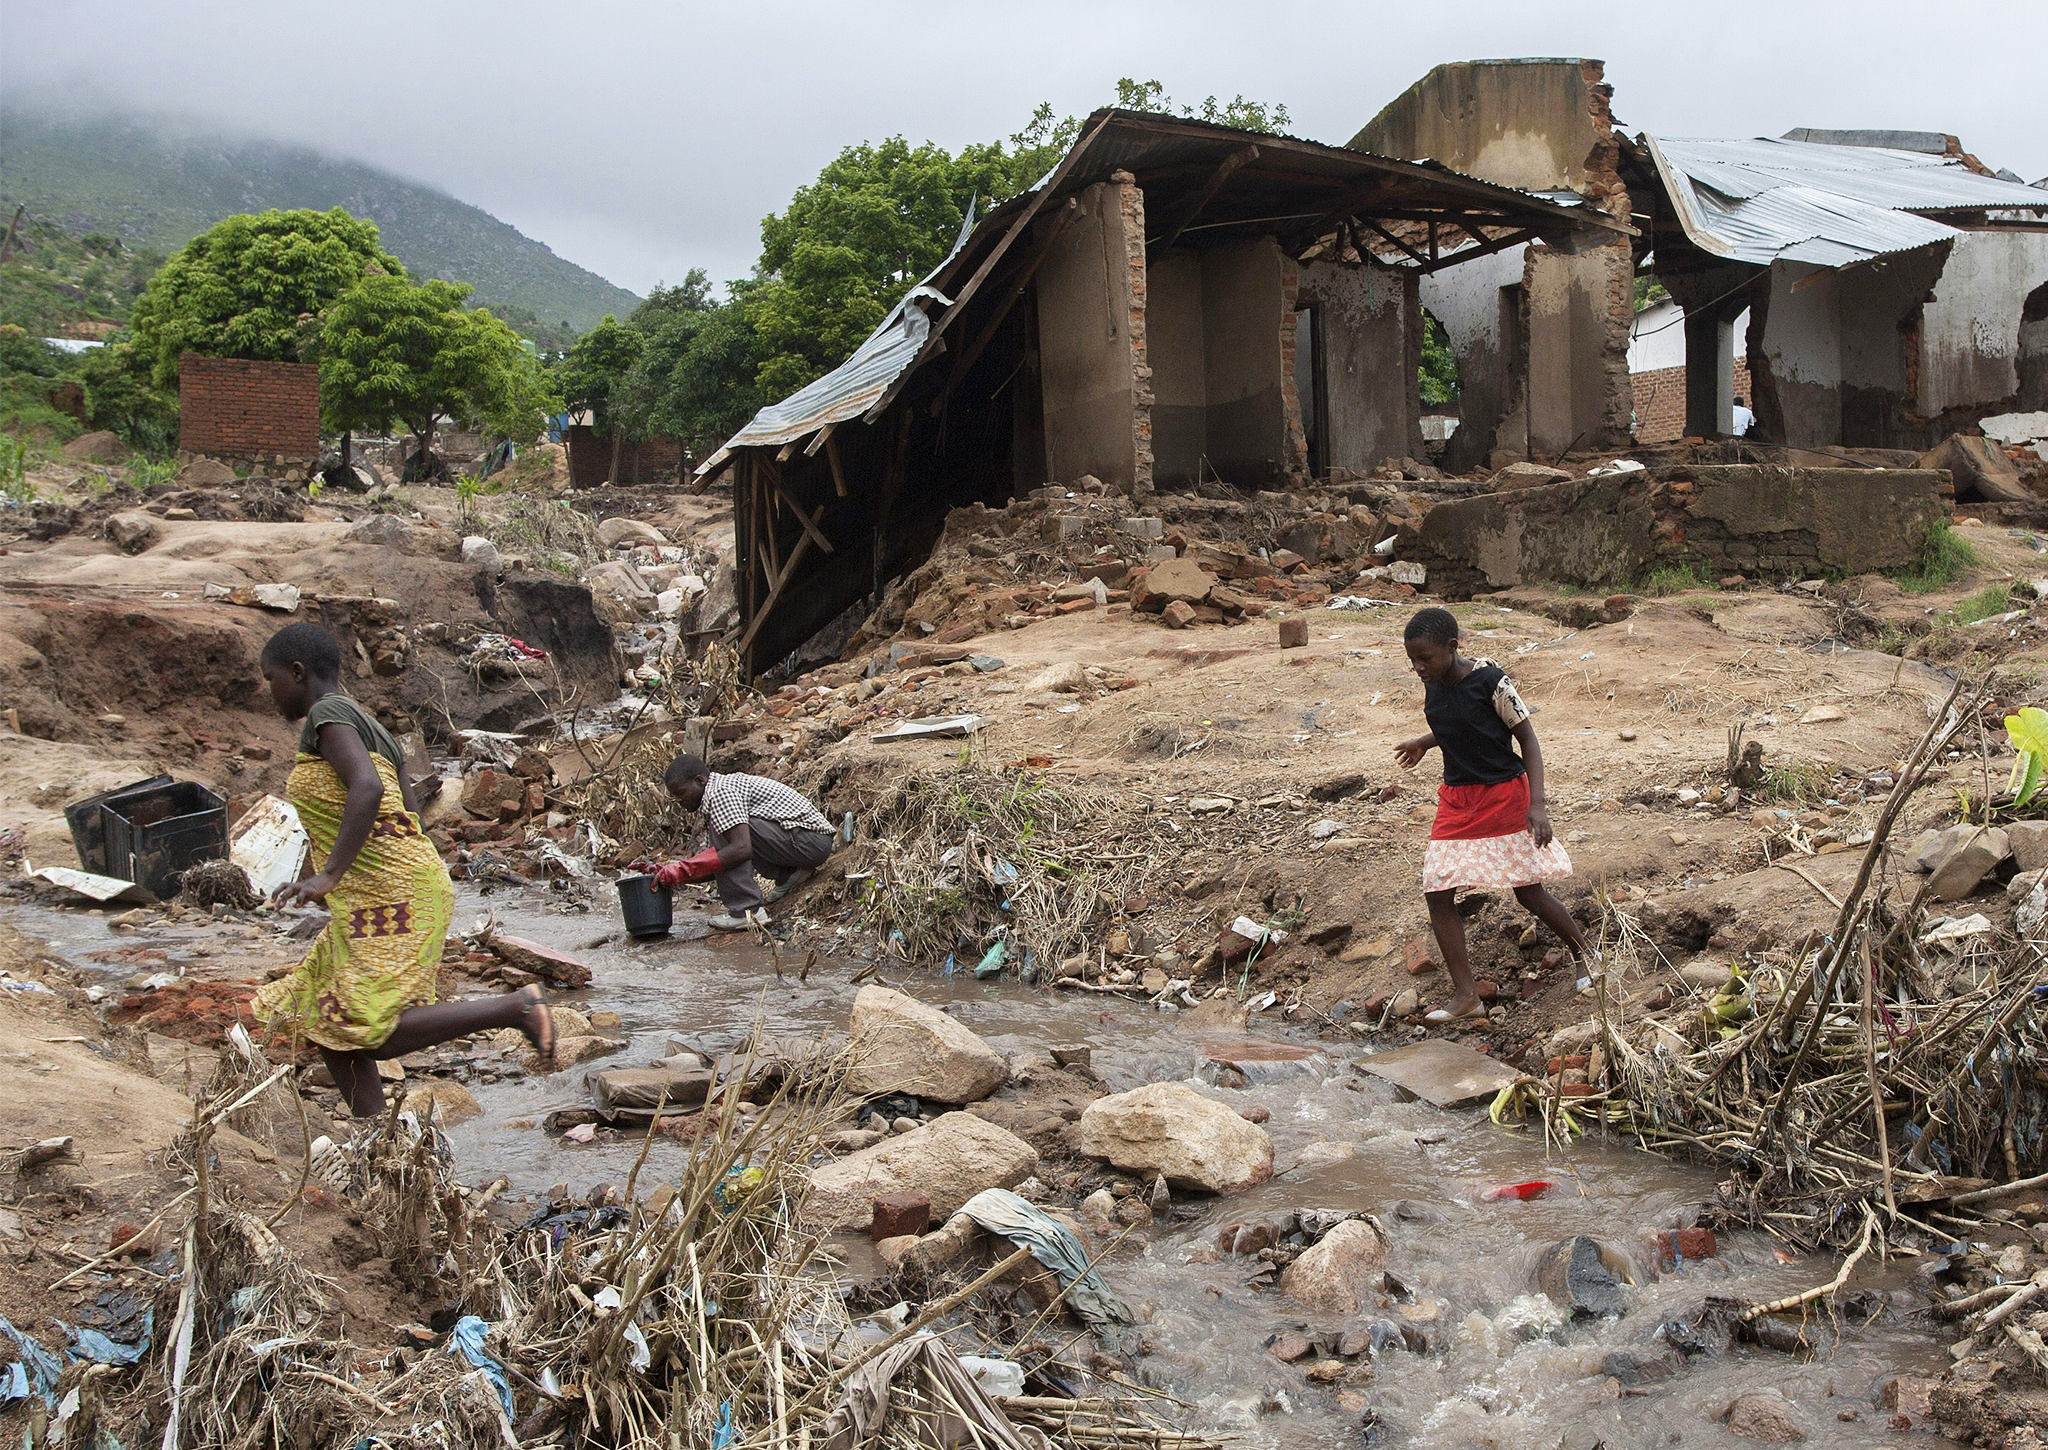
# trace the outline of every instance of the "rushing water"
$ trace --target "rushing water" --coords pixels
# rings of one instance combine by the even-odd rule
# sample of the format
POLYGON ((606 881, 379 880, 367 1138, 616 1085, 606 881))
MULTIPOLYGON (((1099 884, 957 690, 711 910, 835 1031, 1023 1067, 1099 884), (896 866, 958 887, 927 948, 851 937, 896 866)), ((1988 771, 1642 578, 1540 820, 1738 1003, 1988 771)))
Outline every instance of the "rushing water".
MULTIPOLYGON (((1210 1255, 1221 1226, 1311 1208, 1372 1211, 1393 1239, 1387 1269, 1413 1293, 1403 1315, 1423 1330, 1424 1349, 1381 1348, 1342 1385, 1367 1397, 1382 1445, 1448 1450, 1457 1447, 1740 1445, 1715 1418, 1741 1393, 1775 1388, 1789 1399, 1809 1445, 1854 1450, 1893 1440, 1878 1393, 1895 1373, 1938 1374, 1945 1360, 1938 1338, 1885 1314, 1873 1325, 1818 1335, 1832 1347, 1811 1361, 1746 1347, 1697 1359, 1670 1378, 1625 1391, 1600 1368, 1610 1353, 1679 1359, 1655 1334, 1664 1319, 1692 1319, 1709 1293, 1772 1300, 1831 1278, 1835 1260, 1782 1263, 1765 1235, 1723 1234, 1718 1255, 1657 1279, 1643 1264, 1625 1316, 1568 1326, 1533 1289, 1536 1260, 1548 1245, 1583 1232, 1642 1260, 1641 1231, 1687 1224, 1714 1187, 1711 1173, 1596 1141, 1547 1158, 1537 1137, 1492 1127, 1482 1111, 1438 1111, 1346 1066, 1343 1046, 1330 1054, 1253 1071, 1248 1089, 1203 1088, 1236 1107, 1264 1105, 1280 1171, 1266 1186, 1223 1199, 1182 1199, 1161 1223, 1132 1234, 1105 1265, 1106 1277, 1138 1309, 1145 1350, 1140 1376, 1197 1407, 1196 1422, 1231 1429, 1251 1446, 1332 1448, 1366 1443, 1359 1412, 1265 1352, 1275 1332, 1319 1328, 1285 1297, 1247 1286, 1256 1260, 1210 1255), (1488 1185, 1546 1177, 1559 1186, 1533 1202, 1481 1202, 1488 1185), (1356 1156, 1295 1168, 1309 1144, 1351 1144, 1356 1156)), ((714 1051, 736 1042, 759 1020, 774 1034, 844 1030, 852 993, 845 966, 821 961, 800 985, 787 952, 780 980, 766 951, 743 939, 626 941, 605 913, 553 914, 543 897, 498 895, 488 903, 508 929, 581 956, 596 972, 579 1006, 619 1011, 630 1043, 599 1065, 637 1066, 665 1055, 672 1034, 714 1051)), ((910 987, 1008 1053, 1085 1044, 1110 1088, 1193 1078, 1204 1053, 1169 1014, 1091 995, 1047 992, 919 974, 910 987)), ((549 1108, 586 1105, 581 1071, 474 1086, 486 1113, 450 1133, 466 1178, 509 1177, 516 1198, 622 1181, 640 1147, 637 1135, 604 1135, 587 1147, 549 1138, 538 1125, 549 1108)), ((108 940, 92 918, 34 911, 28 925, 73 958, 108 940)), ((642 1183, 679 1166, 684 1148, 657 1134, 642 1183)), ((1878 1289, 1910 1284, 1909 1262, 1857 1278, 1878 1289)))

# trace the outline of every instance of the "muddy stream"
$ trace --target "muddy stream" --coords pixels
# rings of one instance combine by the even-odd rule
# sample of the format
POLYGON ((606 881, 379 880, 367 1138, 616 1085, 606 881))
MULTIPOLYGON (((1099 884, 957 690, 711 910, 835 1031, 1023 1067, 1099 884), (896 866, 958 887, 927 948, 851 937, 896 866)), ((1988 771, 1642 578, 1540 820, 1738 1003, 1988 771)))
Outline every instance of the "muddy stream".
MULTIPOLYGON (((1694 1359, 1672 1376, 1624 1389, 1601 1368, 1610 1355, 1679 1359, 1658 1333, 1666 1319, 1692 1320, 1709 1293, 1771 1300, 1827 1281, 1839 1265, 1833 1257, 1783 1263, 1765 1234, 1721 1234, 1717 1256, 1653 1278, 1637 1236, 1644 1230, 1687 1225, 1715 1188, 1710 1172, 1595 1140, 1547 1160, 1538 1136, 1493 1127, 1483 1109, 1437 1110, 1347 1066, 1372 1044, 1330 1044, 1303 1061, 1251 1066, 1250 1087, 1222 1090, 1200 1082, 1203 1054, 1170 1014, 1113 999, 914 972, 908 987, 1009 1054, 1088 1044, 1096 1073, 1113 1092, 1160 1080, 1189 1080, 1234 1107, 1265 1106, 1278 1172, 1268 1185, 1226 1198, 1176 1197, 1170 1215, 1129 1235, 1104 1274, 1136 1311, 1145 1348, 1140 1377, 1197 1407, 1193 1421, 1231 1430, 1253 1447, 1563 1447, 1744 1444, 1715 1419, 1740 1394, 1774 1387, 1791 1401, 1809 1446, 1863 1449, 1891 1433, 1879 1393, 1894 1374, 1939 1375, 1947 1359, 1937 1338, 1882 1318, 1817 1334, 1831 1348, 1809 1361, 1746 1346, 1694 1359), (1250 1259, 1205 1260, 1222 1225, 1314 1208, 1372 1211, 1392 1235, 1388 1269, 1413 1297, 1386 1317, 1417 1325, 1427 1348, 1382 1345, 1346 1384, 1366 1394, 1379 1423, 1371 1441, 1336 1395, 1265 1351, 1276 1332, 1325 1329, 1280 1294, 1246 1288, 1250 1259), (1533 1284, 1544 1248, 1574 1234, 1588 1234, 1632 1256, 1639 1281, 1621 1318, 1567 1324, 1533 1284), (1480 1202, 1487 1186, 1540 1178, 1559 1186, 1533 1202, 1480 1202), (1325 1141, 1355 1146, 1355 1158, 1294 1168, 1306 1147, 1325 1141)), ((556 914, 540 894, 481 897, 463 887, 458 922, 490 909, 508 930, 575 954, 595 968, 593 988, 562 1000, 621 1013, 630 1045, 591 1066, 639 1066, 665 1055, 671 1035, 717 1051, 742 1037, 757 1017, 779 1035, 845 1029, 851 994, 846 966, 821 960, 805 984, 775 975, 769 953, 737 938, 630 943, 605 912, 556 914)), ((626 1179, 640 1139, 607 1133, 586 1147, 547 1137, 538 1124, 550 1108, 587 1105, 579 1069, 558 1075, 470 1085, 486 1112, 450 1133, 465 1180, 511 1179, 510 1198, 537 1200, 558 1182, 575 1191, 626 1179)), ((69 957, 107 941, 90 914, 24 912, 69 957)), ((683 1146, 657 1134, 641 1184, 681 1163, 683 1146)), ((1856 1278, 1865 1289, 1910 1284, 1910 1259, 1856 1278)), ((864 1238, 842 1244, 852 1269, 876 1264, 864 1238)), ((1281 1025, 1253 1017, 1254 1033, 1285 1038, 1281 1025)), ((1918 1446, 1950 1443, 1915 1432, 1918 1446)))

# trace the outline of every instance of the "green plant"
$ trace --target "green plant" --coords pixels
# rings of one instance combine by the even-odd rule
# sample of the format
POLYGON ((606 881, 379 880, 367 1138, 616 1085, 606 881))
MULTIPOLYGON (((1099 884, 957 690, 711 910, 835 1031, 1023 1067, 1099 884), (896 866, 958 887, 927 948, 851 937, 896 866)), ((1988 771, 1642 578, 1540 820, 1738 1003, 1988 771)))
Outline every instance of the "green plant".
POLYGON ((1988 586, 1965 599, 1950 612, 1950 617, 1958 624, 1969 624, 2007 612, 2013 608, 2010 585, 2003 583, 1997 583, 1988 586))
POLYGON ((2003 722, 2017 754, 2008 785, 2015 797, 2011 807, 2016 810, 2027 805, 2041 786, 2044 768, 2048 763, 2048 712, 2036 707, 2024 707, 2003 722))
POLYGON ((177 475, 178 465, 175 458, 154 458, 138 454, 128 463, 126 471, 128 483, 140 491, 172 482, 177 475))
POLYGON ((1702 575, 1694 563, 1664 564, 1650 571, 1633 592, 1654 597, 1660 597, 1681 593, 1712 589, 1714 584, 1702 575))
POLYGON ((326 486, 323 479, 316 475, 307 482, 307 491, 309 498, 317 499, 323 493, 326 486))
POLYGON ((1975 549, 1948 520, 1941 520, 1934 524, 1927 533, 1919 563, 1913 569, 1892 575, 1895 582, 1907 593, 1923 594, 1935 591, 1954 583, 1979 562, 1975 549))
POLYGON ((16 506, 25 506, 36 499, 39 491, 26 479, 27 445, 9 433, 0 433, 0 495, 16 506))
POLYGON ((1816 767, 1793 762, 1765 769, 1757 794, 1765 798, 1778 799, 1802 805, 1815 800, 1824 799, 1828 793, 1828 780, 1826 774, 1816 767))

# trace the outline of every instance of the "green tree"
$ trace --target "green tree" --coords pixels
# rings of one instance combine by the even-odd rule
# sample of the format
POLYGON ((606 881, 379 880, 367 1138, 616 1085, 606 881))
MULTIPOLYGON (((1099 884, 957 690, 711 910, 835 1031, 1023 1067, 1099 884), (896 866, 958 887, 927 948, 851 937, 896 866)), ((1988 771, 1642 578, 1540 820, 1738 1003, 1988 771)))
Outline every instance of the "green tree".
POLYGON ((625 402, 645 436, 674 437, 691 458, 701 458, 743 425, 766 400, 755 380, 760 364, 758 340, 746 316, 747 284, 737 284, 734 298, 718 304, 703 296, 702 305, 658 312, 645 319, 646 305, 633 318, 647 338, 624 383, 625 402))
POLYGON ((1457 399, 1460 386, 1456 356, 1443 326, 1434 315, 1425 310, 1422 315, 1424 325, 1418 379, 1420 400, 1425 407, 1439 406, 1457 399))
POLYGON ((337 208, 326 212, 277 210, 227 217, 187 244, 164 264, 134 308, 132 329, 136 346, 150 361, 155 386, 175 387, 180 353, 279 361, 297 360, 323 312, 368 276, 404 277, 403 265, 380 246, 377 226, 337 208))
POLYGON ((560 399, 528 344, 487 310, 465 308, 469 286, 434 279, 419 284, 401 276, 371 274, 343 293, 326 313, 318 336, 323 422, 334 432, 385 431, 400 422, 414 434, 422 467, 428 464, 434 428, 441 416, 520 442, 531 441, 560 399))
POLYGON ((112 431, 143 453, 161 458, 176 453, 180 413, 176 395, 153 386, 151 360, 130 339, 118 338, 78 356, 75 372, 84 392, 89 427, 112 431))
POLYGON ((600 436, 609 436, 613 447, 607 481, 617 482, 624 440, 643 436, 641 413, 627 387, 627 381, 645 346, 646 333, 607 314, 567 352, 557 371, 565 404, 572 410, 590 409, 600 436))
MULTIPOLYGON (((901 137, 848 147, 793 197, 788 207, 762 223, 763 247, 747 309, 761 358, 755 382, 769 398, 785 397, 844 361, 909 288, 940 263, 956 238, 969 207, 978 197, 982 210, 1009 199, 1039 180, 1079 136, 1082 121, 1072 117, 1057 119, 1050 105, 1041 104, 1023 128, 1004 141, 969 146, 954 154, 930 142, 913 148, 901 137)), ((1119 80, 1118 107, 1181 115, 1262 131, 1276 131, 1289 120, 1285 105, 1266 106, 1239 96, 1224 104, 1212 96, 1198 107, 1176 105, 1158 81, 1119 80)))

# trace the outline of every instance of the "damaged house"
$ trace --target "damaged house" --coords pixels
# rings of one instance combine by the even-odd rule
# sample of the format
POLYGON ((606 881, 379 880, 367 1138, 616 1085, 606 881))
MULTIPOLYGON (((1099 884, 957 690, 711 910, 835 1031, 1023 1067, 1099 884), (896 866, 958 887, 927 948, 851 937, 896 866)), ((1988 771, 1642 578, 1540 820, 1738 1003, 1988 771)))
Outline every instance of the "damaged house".
POLYGON ((1628 223, 1575 197, 1547 197, 1462 175, 1450 168, 1154 114, 1108 110, 1089 117, 1076 144, 1039 186, 991 211, 837 370, 760 413, 699 470, 705 478, 733 469, 742 654, 751 670, 771 666, 924 557, 950 509, 979 502, 999 507, 1020 492, 1087 474, 1132 495, 1211 482, 1270 488, 1423 452, 1419 387, 1423 286, 1435 276, 1539 243, 1564 255, 1627 253, 1628 223))
POLYGON ((1729 434, 1736 358, 1744 361, 1760 440, 1797 448, 1874 447, 1922 450, 1989 415, 2042 408, 2048 391, 2048 192, 1986 169, 1946 135, 1798 130, 1779 140, 1684 140, 1628 135, 1614 125, 1602 63, 1590 59, 1466 61, 1437 67, 1378 114, 1350 144, 1389 156, 1432 157, 1455 170, 1631 220, 1632 239, 1582 233, 1577 244, 1531 243, 1422 280, 1421 303, 1444 325, 1460 364, 1462 419, 1444 460, 1450 469, 1627 446, 1631 431, 1628 363, 1635 275, 1653 272, 1683 309, 1684 433, 1702 438, 1729 434))

